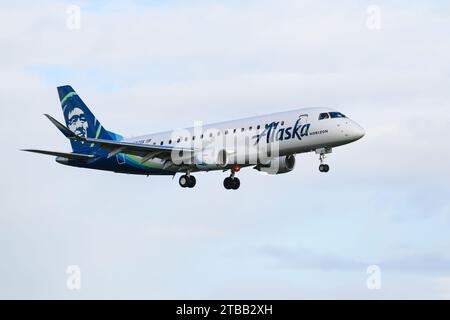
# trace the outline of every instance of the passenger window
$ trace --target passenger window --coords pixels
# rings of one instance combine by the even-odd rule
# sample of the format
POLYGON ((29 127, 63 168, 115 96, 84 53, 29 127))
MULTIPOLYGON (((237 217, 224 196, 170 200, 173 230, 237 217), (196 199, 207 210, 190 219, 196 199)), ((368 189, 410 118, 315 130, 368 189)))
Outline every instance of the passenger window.
POLYGON ((201 134, 200 138, 203 139, 203 136, 205 135, 201 134))
POLYGON ((182 138, 178 138, 177 141, 177 143, 179 143, 181 139, 182 138))
POLYGON ((260 125, 257 125, 257 129, 259 130, 260 129, 260 125))
POLYGON ((187 141, 188 139, 188 137, 184 137, 186 138, 183 140, 187 141))
POLYGON ((234 128, 233 133, 236 133, 236 129, 235 130, 234 128))
POLYGON ((281 125, 283 126, 284 125, 284 121, 281 121, 281 125))
POLYGON ((163 145, 163 141, 162 142, 161 140, 160 145, 163 145))
POLYGON ((249 128, 250 132, 252 130, 252 126, 250 126, 249 128))
POLYGON ((228 133, 228 130, 225 130, 225 135, 229 134, 228 133))
POLYGON ((321 113, 319 116, 319 120, 327 119, 329 118, 329 114, 327 113, 321 113))
POLYGON ((245 129, 243 128, 241 128, 241 132, 244 132, 245 129))
POLYGON ((168 140, 170 141, 167 143, 171 144, 172 142, 172 140, 168 140))
POLYGON ((195 140, 195 136, 194 137, 193 135, 192 140, 195 140))

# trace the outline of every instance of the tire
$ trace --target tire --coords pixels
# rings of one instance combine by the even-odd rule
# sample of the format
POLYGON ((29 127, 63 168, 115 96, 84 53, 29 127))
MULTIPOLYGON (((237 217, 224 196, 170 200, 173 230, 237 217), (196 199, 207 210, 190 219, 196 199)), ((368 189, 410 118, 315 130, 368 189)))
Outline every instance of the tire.
POLYGON ((187 175, 182 175, 179 179, 179 184, 182 188, 186 188, 189 184, 189 179, 187 175))
POLYGON ((223 184, 226 190, 227 188, 227 190, 231 189, 231 188, 233 184, 233 182, 231 178, 229 177, 228 177, 224 179, 223 184))
POLYGON ((232 188, 233 190, 237 190, 240 186, 240 180, 238 178, 234 178, 233 181, 232 188))
POLYGON ((329 170, 329 165, 325 164, 324 167, 324 172, 328 172, 329 170))
POLYGON ((322 164, 320 165, 319 166, 319 170, 320 172, 324 172, 324 165, 322 164))
POLYGON ((190 176, 189 178, 189 182, 188 186, 189 188, 193 188, 196 184, 196 178, 194 176, 190 176))

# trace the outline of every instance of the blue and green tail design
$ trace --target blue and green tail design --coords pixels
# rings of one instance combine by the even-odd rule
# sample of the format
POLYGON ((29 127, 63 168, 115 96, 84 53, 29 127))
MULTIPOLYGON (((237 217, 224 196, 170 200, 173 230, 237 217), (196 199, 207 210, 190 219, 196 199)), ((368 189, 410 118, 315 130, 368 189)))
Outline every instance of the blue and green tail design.
MULTIPOLYGON (((109 140, 121 140, 122 136, 106 130, 82 100, 71 86, 66 85, 57 88, 61 104, 66 125, 69 129, 77 135, 81 137, 109 140)), ((90 154, 95 153, 98 148, 93 144, 84 143, 76 140, 71 140, 72 149, 74 153, 90 154)))

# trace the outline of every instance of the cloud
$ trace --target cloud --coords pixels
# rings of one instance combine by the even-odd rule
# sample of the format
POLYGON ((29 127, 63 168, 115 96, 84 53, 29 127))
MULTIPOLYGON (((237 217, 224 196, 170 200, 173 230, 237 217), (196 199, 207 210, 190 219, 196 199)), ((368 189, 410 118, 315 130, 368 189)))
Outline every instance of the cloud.
POLYGON ((432 276, 446 276, 450 275, 450 259, 442 254, 414 252, 391 252, 388 257, 384 257, 377 261, 366 261, 340 256, 330 252, 320 253, 298 246, 293 248, 266 246, 261 249, 261 253, 275 260, 280 268, 285 268, 304 269, 330 271, 352 271, 357 270, 364 272, 367 267, 374 264, 379 266, 382 272, 391 273, 416 274, 432 276))
POLYGON ((388 270, 393 270, 398 272, 427 274, 435 276, 446 276, 450 275, 450 259, 440 254, 429 254, 412 253, 394 258, 392 258, 379 264, 388 270))
POLYGON ((437 286, 438 285, 441 289, 442 290, 441 297, 439 298, 443 299, 448 300, 450 299, 450 277, 440 277, 436 279, 437 286))
POLYGON ((360 262, 338 257, 333 254, 321 254, 313 252, 301 247, 297 247, 294 251, 283 248, 271 247, 264 247, 261 252, 275 259, 282 265, 280 266, 305 269, 326 270, 334 270, 363 269, 365 265, 360 262))

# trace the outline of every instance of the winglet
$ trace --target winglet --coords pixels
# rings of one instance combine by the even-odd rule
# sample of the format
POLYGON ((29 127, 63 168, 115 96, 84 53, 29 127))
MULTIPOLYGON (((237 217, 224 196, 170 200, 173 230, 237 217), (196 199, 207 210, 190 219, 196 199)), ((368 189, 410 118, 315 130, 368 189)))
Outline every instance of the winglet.
POLYGON ((73 132, 68 128, 49 115, 47 114, 43 114, 64 134, 67 138, 71 139, 75 139, 78 138, 74 132, 73 132))

